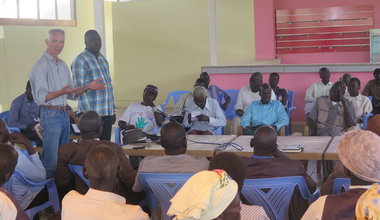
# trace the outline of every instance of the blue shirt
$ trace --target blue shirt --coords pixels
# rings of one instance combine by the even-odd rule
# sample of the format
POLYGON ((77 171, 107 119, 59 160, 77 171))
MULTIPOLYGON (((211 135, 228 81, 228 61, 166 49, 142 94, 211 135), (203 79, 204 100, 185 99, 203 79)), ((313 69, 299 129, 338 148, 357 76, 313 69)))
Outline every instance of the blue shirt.
POLYGON ((261 101, 255 101, 251 103, 247 110, 242 117, 241 122, 241 126, 244 128, 248 126, 254 127, 263 124, 271 126, 276 126, 278 132, 281 127, 289 125, 289 119, 284 107, 280 101, 276 100, 272 100, 267 104, 262 104, 261 101))
POLYGON ((35 122, 35 119, 38 119, 40 114, 40 107, 33 101, 28 100, 28 99, 25 93, 24 93, 12 101, 8 122, 9 126, 24 129, 35 122))
POLYGON ((101 83, 105 83, 105 89, 97 91, 90 90, 82 94, 78 99, 78 112, 84 112, 90 110, 96 111, 100 116, 109 116, 114 115, 116 110, 115 106, 115 102, 112 83, 109 71, 109 65, 106 59, 103 55, 99 54, 97 58, 93 53, 92 53, 86 49, 76 57, 71 66, 71 68, 73 75, 73 79, 75 87, 79 87, 86 86, 90 82, 97 79, 101 78, 101 83))
POLYGON ((208 85, 208 92, 211 98, 216 99, 220 106, 221 105, 223 104, 223 99, 225 102, 229 96, 226 92, 218 87, 219 86, 214 85, 210 85, 209 87, 208 85))

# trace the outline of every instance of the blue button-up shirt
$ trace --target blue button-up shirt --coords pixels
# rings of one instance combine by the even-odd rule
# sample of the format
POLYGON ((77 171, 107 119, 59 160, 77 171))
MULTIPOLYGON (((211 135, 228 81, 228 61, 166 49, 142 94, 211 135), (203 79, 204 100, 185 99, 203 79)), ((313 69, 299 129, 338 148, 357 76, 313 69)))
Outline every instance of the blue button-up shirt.
POLYGON ((38 120, 40 113, 40 107, 33 101, 28 100, 28 99, 25 93, 15 98, 17 99, 14 99, 11 105, 9 117, 8 122, 9 126, 24 129, 28 126, 34 123, 37 118, 38 120))
POLYGON ((215 99, 209 98, 207 98, 206 101, 205 107, 202 109, 198 106, 195 104, 193 99, 188 100, 186 104, 186 111, 184 119, 184 123, 185 127, 190 127, 190 130, 209 131, 215 133, 218 127, 222 126, 223 128, 226 124, 226 119, 224 114, 218 103, 215 99), (205 121, 192 120, 191 124, 188 123, 188 113, 192 113, 192 117, 194 117, 201 114, 205 115, 209 117, 209 122, 205 121))
POLYGON ((78 108, 78 112, 84 112, 88 110, 92 110, 97 112, 101 116, 109 116, 115 114, 115 104, 112 83, 109 71, 109 67, 108 63, 106 59, 103 55, 99 54, 97 57, 86 49, 76 57, 71 66, 73 76, 74 86, 79 87, 86 86, 90 82, 99 78, 103 79, 99 82, 105 83, 105 89, 103 90, 95 91, 91 90, 84 93, 79 97, 78 108))
POLYGON ((276 126, 278 131, 281 127, 289 125, 289 119, 287 114, 281 102, 276 100, 271 100, 268 104, 264 104, 260 101, 255 101, 251 103, 247 110, 242 117, 241 122, 241 126, 244 128, 248 126, 254 127, 263 124, 271 126, 276 126))

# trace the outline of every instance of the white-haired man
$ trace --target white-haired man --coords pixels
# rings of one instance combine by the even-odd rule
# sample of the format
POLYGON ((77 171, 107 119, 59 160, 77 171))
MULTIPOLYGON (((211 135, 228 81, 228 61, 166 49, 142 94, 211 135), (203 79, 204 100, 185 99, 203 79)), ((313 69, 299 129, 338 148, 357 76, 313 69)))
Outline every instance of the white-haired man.
POLYGON ((44 150, 42 156, 42 162, 47 172, 47 178, 52 177, 56 166, 59 146, 69 142, 70 122, 68 112, 69 108, 67 104, 67 98, 74 99, 85 91, 92 90, 99 90, 104 89, 104 84, 99 82, 100 80, 91 81, 87 86, 74 88, 73 87, 70 71, 66 63, 58 57, 64 47, 65 39, 65 34, 63 30, 59 29, 51 29, 48 33, 45 43, 47 47, 46 51, 38 61, 34 65, 29 75, 33 96, 36 103, 42 107, 40 113, 41 125, 43 129, 43 136, 44 150))
POLYGON ((226 125, 226 119, 224 114, 218 103, 215 99, 208 98, 208 91, 203 87, 198 86, 194 88, 193 95, 193 99, 187 100, 185 112, 184 123, 185 127, 190 127, 188 134, 199 135, 211 135, 216 133, 217 127, 224 126, 226 125))

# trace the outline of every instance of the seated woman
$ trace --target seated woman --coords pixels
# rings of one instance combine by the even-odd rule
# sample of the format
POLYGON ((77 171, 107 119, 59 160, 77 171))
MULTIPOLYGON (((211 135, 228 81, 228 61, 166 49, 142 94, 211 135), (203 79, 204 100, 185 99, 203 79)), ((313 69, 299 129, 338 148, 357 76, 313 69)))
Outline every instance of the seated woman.
POLYGON ((240 201, 237 196, 238 190, 238 186, 236 182, 230 178, 224 170, 214 170, 212 171, 202 171, 195 174, 187 181, 171 200, 171 205, 167 213, 170 216, 174 216, 173 220, 192 219, 214 219, 221 220, 240 219, 240 207, 239 205, 240 201))
POLYGON ((163 119, 159 112, 154 110, 159 109, 160 111, 160 107, 155 105, 154 102, 158 94, 158 88, 153 85, 147 85, 143 93, 143 102, 135 102, 130 104, 120 119, 118 123, 119 127, 123 129, 128 130, 137 128, 148 134, 154 134, 157 130, 158 127, 162 126, 162 121, 163 119))
POLYGON ((226 125, 226 119, 224 114, 218 103, 215 99, 209 98, 207 90, 203 87, 198 86, 194 88, 193 95, 193 99, 188 100, 186 104, 186 111, 184 119, 184 123, 185 127, 190 127, 188 134, 201 135, 211 135, 216 133, 217 127, 224 126, 226 125))

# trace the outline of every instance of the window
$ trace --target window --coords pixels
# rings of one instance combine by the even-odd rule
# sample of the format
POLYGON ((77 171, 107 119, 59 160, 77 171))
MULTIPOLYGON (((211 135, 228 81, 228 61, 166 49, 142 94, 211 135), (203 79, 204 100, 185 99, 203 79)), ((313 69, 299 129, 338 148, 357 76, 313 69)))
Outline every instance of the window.
POLYGON ((75 15, 75 0, 0 0, 0 25, 31 25, 64 26, 76 26, 75 15))

